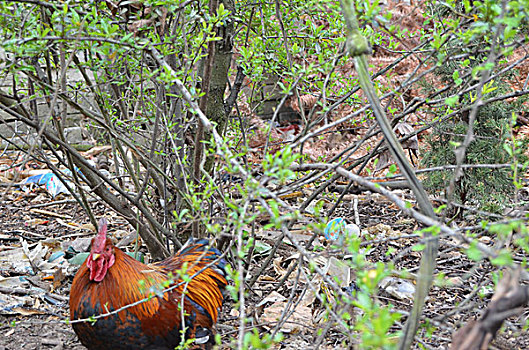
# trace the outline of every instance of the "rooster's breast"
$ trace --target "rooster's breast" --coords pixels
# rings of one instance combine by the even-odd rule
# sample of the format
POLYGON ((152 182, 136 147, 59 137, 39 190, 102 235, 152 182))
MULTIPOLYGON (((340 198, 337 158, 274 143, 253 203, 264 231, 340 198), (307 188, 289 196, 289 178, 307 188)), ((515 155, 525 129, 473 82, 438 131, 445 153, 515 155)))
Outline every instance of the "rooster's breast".
MULTIPOLYGON (((141 323, 146 321, 140 320, 137 315, 125 309, 117 314, 98 319, 93 324, 88 322, 76 323, 72 325, 82 344, 89 349, 99 350, 100 349, 154 349, 158 350, 173 349, 179 342, 180 328, 175 325, 171 330, 165 327, 165 332, 158 334, 146 334, 145 330, 141 323)), ((114 308, 105 303, 106 307, 102 308, 99 302, 94 304, 87 300, 83 300, 78 308, 73 313, 73 319, 84 319, 109 312, 114 311, 114 308)))

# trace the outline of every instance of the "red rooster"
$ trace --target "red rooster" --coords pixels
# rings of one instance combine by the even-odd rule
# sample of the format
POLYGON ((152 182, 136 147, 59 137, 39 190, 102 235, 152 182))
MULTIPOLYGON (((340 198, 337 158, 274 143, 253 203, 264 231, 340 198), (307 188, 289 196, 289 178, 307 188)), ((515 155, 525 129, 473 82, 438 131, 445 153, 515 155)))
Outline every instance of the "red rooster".
POLYGON ((215 248, 208 248, 208 241, 204 239, 191 242, 176 255, 161 262, 145 265, 129 256, 115 246, 107 236, 107 219, 100 219, 98 235, 92 239, 90 255, 74 277, 70 294, 70 320, 84 319, 114 311, 148 297, 152 299, 91 322, 73 322, 72 325, 82 344, 89 349, 173 349, 184 341, 194 340, 193 348, 210 349, 215 342, 212 328, 215 323, 223 301, 222 291, 227 283, 224 274, 225 261, 221 259, 216 262, 220 254, 215 248), (179 276, 179 271, 185 271, 185 282, 179 276), (162 292, 167 286, 177 286, 168 292, 162 292))

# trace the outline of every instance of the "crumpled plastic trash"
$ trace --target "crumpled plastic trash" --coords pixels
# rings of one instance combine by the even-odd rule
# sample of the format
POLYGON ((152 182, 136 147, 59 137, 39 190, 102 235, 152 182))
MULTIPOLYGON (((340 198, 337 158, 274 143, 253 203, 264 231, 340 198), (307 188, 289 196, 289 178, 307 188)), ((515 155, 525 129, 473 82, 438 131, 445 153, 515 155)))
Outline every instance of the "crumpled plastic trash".
MULTIPOLYGON (((31 176, 25 179, 22 185, 32 184, 33 183, 39 185, 45 185, 46 190, 54 197, 61 193, 69 194, 68 189, 55 173, 51 172, 48 173, 31 176)), ((71 170, 67 169, 60 171, 66 175, 71 175, 71 170)), ((74 185, 70 181, 66 181, 70 188, 74 188, 74 185)), ((80 173, 79 169, 75 170, 80 173)))
POLYGON ((346 234, 350 236, 353 235, 358 236, 360 233, 360 228, 355 224, 347 224, 344 218, 339 217, 331 220, 328 222, 324 230, 324 235, 327 240, 332 241, 336 241, 336 243, 340 245, 343 244, 346 234))
POLYGON ((414 285, 410 282, 406 280, 398 278, 392 277, 386 277, 381 281, 380 286, 385 291, 392 296, 400 300, 412 300, 416 289, 414 285))
MULTIPOLYGON (((65 263, 64 258, 60 256, 54 258, 53 262, 48 261, 45 257, 51 249, 40 242, 30 248, 24 240, 21 247, 0 252, 0 270, 7 272, 10 274, 25 275, 35 275, 38 271, 34 271, 32 264, 37 267, 41 271, 54 271, 59 266, 65 263)), ((0 277, 0 282, 3 280, 0 277)))

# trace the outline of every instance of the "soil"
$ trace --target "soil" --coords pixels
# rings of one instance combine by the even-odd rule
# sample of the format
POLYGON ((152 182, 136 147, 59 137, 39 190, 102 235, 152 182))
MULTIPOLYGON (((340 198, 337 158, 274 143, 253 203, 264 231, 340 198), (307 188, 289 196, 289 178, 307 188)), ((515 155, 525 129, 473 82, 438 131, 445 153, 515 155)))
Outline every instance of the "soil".
MULTIPOLYGON (((453 278, 455 285, 449 288, 433 286, 423 313, 435 329, 431 337, 425 335, 426 329, 420 330, 420 336, 427 348, 436 349, 448 348, 452 333, 462 325, 479 316, 490 300, 493 290, 492 273, 495 269, 486 261, 477 263, 468 259, 455 242, 443 239, 440 245, 437 273, 444 272, 446 280, 453 278), (473 292, 476 286, 491 288, 488 296, 473 292)), ((29 285, 19 287, 26 290, 33 285, 47 290, 53 298, 53 303, 40 295, 26 295, 27 304, 23 309, 0 313, 0 349, 83 349, 72 329, 64 320, 69 319, 67 301, 71 283, 76 267, 64 270, 65 278, 54 288, 51 281, 43 279, 44 273, 19 275, 31 281, 29 285)), ((11 189, 0 203, 0 251, 20 246, 20 239, 33 243, 42 242, 50 239, 62 242, 71 241, 78 237, 90 237, 93 233, 88 230, 73 230, 65 225, 69 222, 88 225, 88 218, 75 202, 39 208, 34 205, 51 203, 52 199, 40 190, 27 194, 11 189), (33 209, 48 210, 61 218, 37 212, 33 209)), ((368 257, 371 263, 393 261, 397 268, 416 273, 419 265, 419 254, 410 249, 416 241, 412 234, 416 228, 414 222, 406 219, 396 207, 378 195, 361 194, 358 209, 358 216, 370 235, 375 236, 382 232, 395 238, 371 241, 368 257)), ((268 280, 259 280, 252 288, 247 301, 247 314, 256 315, 264 311, 255 306, 266 296, 275 291, 286 297, 290 296, 295 285, 292 278, 287 279, 282 285, 278 284, 277 270, 270 264, 263 271, 259 271, 266 257, 255 255, 250 272, 268 276, 268 280)), ((522 331, 523 320, 512 318, 507 321, 493 344, 498 349, 529 349, 529 335, 522 331)), ((311 349, 317 335, 316 329, 308 322, 290 333, 286 332, 284 340, 275 346, 276 349, 311 349)), ((218 331, 227 341, 237 334, 239 318, 228 299, 218 322, 218 331)), ((341 349, 344 336, 340 330, 331 327, 320 349, 341 349)), ((397 309, 410 310, 411 301, 398 299, 382 290, 377 298, 381 303, 394 305, 397 309)), ((346 199, 333 215, 351 218, 354 214, 352 203, 346 199)), ((291 246, 281 245, 277 253, 277 259, 288 260, 296 251, 291 246)), ((119 231, 123 235, 133 230, 117 223, 122 222, 115 216, 111 221, 110 230, 119 231)), ((100 204, 92 204, 97 217, 102 215, 111 216, 110 211, 100 204)), ((277 236, 271 232, 269 237, 261 237, 263 242, 273 245, 277 236)), ((257 329, 262 333, 268 332, 273 326, 260 325, 257 329)), ((14 277, 14 272, 1 270, 2 277, 14 277)), ((300 240, 308 241, 311 235, 300 235, 300 240)), ((322 255, 331 256, 334 252, 328 249, 322 255)), ((324 241, 317 237, 316 242, 324 241)))
MULTIPOLYGON (((56 306, 37 296, 23 296, 28 300, 28 304, 10 316, 4 309, 0 316, 0 350, 28 349, 83 349, 71 327, 64 322, 68 317, 68 294, 73 275, 69 275, 58 288, 53 290, 53 294, 61 296, 63 300, 53 300, 59 302, 56 306)), ((74 232, 57 222, 55 218, 31 212, 31 206, 39 202, 52 202, 49 198, 40 191, 27 195, 17 190, 12 189, 4 196, 4 200, 0 202, 0 233, 12 238, 3 237, 0 241, 0 252, 8 247, 20 246, 20 239, 26 240, 29 244, 39 242, 40 237, 62 239, 69 240, 74 238, 66 236, 74 234, 90 235, 90 232, 74 232), (33 222, 41 224, 32 225, 33 222)), ((88 219, 76 204, 66 204, 59 206, 55 206, 40 208, 49 211, 75 222, 87 223, 88 219)), ((27 274, 18 276, 30 278, 39 286, 49 290, 53 288, 50 282, 40 281, 39 275, 33 276, 27 274)), ((0 277, 12 277, 17 275, 11 271, 0 270, 0 277)), ((23 284, 19 289, 26 289, 27 284, 23 284)))

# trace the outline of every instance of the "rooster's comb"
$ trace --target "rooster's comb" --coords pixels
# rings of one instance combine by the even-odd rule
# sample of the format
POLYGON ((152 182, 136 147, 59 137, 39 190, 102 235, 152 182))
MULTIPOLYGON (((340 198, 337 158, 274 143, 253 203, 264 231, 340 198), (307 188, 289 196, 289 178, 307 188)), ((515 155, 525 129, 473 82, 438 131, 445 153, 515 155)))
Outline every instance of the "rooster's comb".
POLYGON ((93 250, 97 252, 99 252, 103 251, 106 242, 107 226, 108 222, 106 218, 101 218, 99 222, 98 232, 93 243, 93 250))
POLYGON ((98 229, 98 236, 105 236, 106 238, 107 226, 108 222, 106 218, 105 219, 104 217, 99 220, 98 229))

